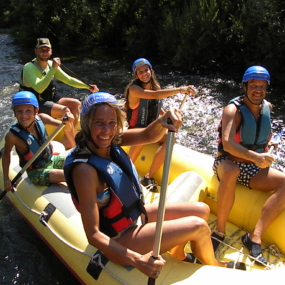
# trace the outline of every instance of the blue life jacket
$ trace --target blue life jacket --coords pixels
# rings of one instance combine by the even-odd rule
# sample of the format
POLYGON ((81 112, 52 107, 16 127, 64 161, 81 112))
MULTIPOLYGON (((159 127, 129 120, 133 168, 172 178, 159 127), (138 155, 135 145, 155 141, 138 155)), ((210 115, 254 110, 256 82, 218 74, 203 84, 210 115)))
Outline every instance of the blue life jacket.
MULTIPOLYGON (((10 131, 15 135, 23 140, 26 144, 29 150, 25 155, 21 155, 16 149, 18 155, 20 159, 20 166, 23 167, 26 163, 48 138, 45 126, 40 117, 36 115, 35 118, 35 126, 39 139, 38 141, 32 134, 28 132, 17 122, 10 127, 10 131)), ((52 154, 52 146, 53 145, 49 144, 32 164, 28 169, 34 169, 43 167, 46 163, 50 161, 52 154)))
MULTIPOLYGON (((242 120, 241 125, 237 131, 235 138, 235 140, 248 149, 260 153, 264 152, 270 138, 271 134, 271 129, 270 110, 269 103, 265 100, 263 100, 259 119, 257 121, 249 109, 244 103, 242 99, 243 97, 239 96, 229 101, 229 104, 234 104, 240 111, 242 116, 242 120)), ((220 141, 219 151, 223 153, 222 143, 220 141)), ((221 138, 221 125, 219 129, 220 133, 221 138)))
POLYGON ((72 175, 72 171, 76 164, 81 163, 87 163, 95 168, 98 173, 98 176, 102 178, 111 192, 110 202, 100 210, 100 231, 111 237, 115 236, 137 220, 142 213, 146 215, 146 212, 144 206, 144 201, 137 173, 135 168, 129 157, 121 147, 112 144, 111 149, 111 155, 114 161, 114 162, 100 157, 94 154, 74 154, 74 150, 70 152, 66 158, 64 169, 65 178, 71 193, 76 202, 78 203, 78 196, 75 189, 72 175))

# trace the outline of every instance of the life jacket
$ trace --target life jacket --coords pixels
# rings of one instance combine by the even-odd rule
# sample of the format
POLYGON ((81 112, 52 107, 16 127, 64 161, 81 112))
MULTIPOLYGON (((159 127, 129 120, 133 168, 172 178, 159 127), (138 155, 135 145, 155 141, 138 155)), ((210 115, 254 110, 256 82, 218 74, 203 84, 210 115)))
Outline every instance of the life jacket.
MULTIPOLYGON (((138 113, 138 120, 135 125, 136 126, 131 126, 131 128, 142 128, 147 126, 151 123, 158 118, 160 111, 162 107, 162 100, 160 99, 140 99, 140 103, 138 113)), ((127 120, 129 124, 132 117, 133 109, 126 107, 127 116, 127 120)), ((138 84, 135 84, 133 85, 137 85, 138 84)), ((143 87, 139 85, 138 86, 143 87)))
MULTIPOLYGON (((268 142, 271 136, 271 128, 270 111, 270 107, 268 101, 263 100, 259 118, 257 122, 249 109, 242 100, 244 96, 239 96, 229 101, 229 104, 234 104, 239 109, 242 116, 241 126, 237 130, 234 140, 242 145, 247 149, 255 151, 259 153, 265 152, 267 147, 268 142)), ((228 155, 228 153, 224 151, 221 139, 221 128, 222 124, 220 122, 219 131, 218 129, 220 138, 219 143, 218 150, 225 155, 228 155)))
MULTIPOLYGON (((18 150, 16 149, 18 155, 20 160, 20 166, 23 167, 31 158, 41 146, 47 139, 48 137, 45 126, 40 117, 36 115, 35 118, 35 126, 39 139, 38 141, 33 135, 28 132, 17 122, 10 127, 10 131, 15 135, 23 140, 26 144, 28 148, 28 152, 24 155, 19 154, 18 150)), ((52 154, 52 146, 50 143, 35 160, 29 167, 28 169, 35 169, 43 167, 46 163, 50 161, 52 154)))
POLYGON ((64 169, 65 178, 73 198, 76 207, 80 211, 78 203, 78 196, 73 182, 72 171, 76 164, 81 163, 87 163, 95 168, 98 173, 99 177, 102 177, 111 193, 111 196, 108 204, 99 210, 100 220, 100 231, 101 231, 110 237, 113 237, 135 222, 142 213, 147 216, 144 206, 144 201, 137 173, 133 164, 128 156, 121 147, 112 145, 111 150, 112 157, 115 162, 104 159, 94 154, 74 154, 74 150, 70 152, 66 158, 64 169))
MULTIPOLYGON (((33 93, 37 98, 39 102, 44 100, 45 101, 53 101, 54 103, 55 98, 56 84, 55 86, 53 79, 48 86, 42 93, 38 93, 37 91, 30 87, 24 86, 23 83, 23 71, 22 69, 21 76, 21 81, 19 89, 19 91, 29 91, 33 93)), ((47 75, 46 74, 45 70, 40 66, 36 60, 32 60, 31 62, 36 66, 43 76, 47 75)), ((51 68, 50 64, 49 67, 51 68)))

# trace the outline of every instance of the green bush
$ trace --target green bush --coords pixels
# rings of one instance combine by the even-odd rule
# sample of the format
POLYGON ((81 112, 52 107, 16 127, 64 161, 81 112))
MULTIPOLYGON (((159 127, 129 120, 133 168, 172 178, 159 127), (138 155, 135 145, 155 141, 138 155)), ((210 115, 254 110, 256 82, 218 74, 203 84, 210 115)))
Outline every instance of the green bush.
POLYGON ((115 51, 132 59, 139 57, 146 57, 170 64, 174 67, 193 73, 204 72, 239 73, 249 66, 255 64, 263 65, 268 68, 277 82, 282 84, 285 73, 285 68, 283 52, 285 41, 284 32, 285 2, 277 0, 158 0, 55 0, 46 1, 40 0, 6 0, 0 4, 3 16, 0 20, 0 28, 12 28, 13 34, 21 43, 29 46, 34 45, 36 37, 45 36, 51 38, 53 45, 57 45, 65 50, 69 48, 90 51, 96 48, 107 48, 109 53, 115 51))

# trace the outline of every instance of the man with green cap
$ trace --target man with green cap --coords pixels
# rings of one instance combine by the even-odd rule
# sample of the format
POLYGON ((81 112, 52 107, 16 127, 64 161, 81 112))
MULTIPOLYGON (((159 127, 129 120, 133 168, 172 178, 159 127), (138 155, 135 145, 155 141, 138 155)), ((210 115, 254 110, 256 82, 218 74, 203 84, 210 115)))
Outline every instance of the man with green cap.
MULTIPOLYGON (((54 118, 60 118, 64 117, 66 113, 72 113, 74 118, 73 125, 76 126, 79 117, 81 104, 79 100, 72 98, 56 96, 55 89, 55 85, 53 81, 53 77, 64 83, 73 87, 79 88, 88 89, 92 92, 96 92, 99 90, 96 85, 91 85, 91 87, 67 74, 60 68, 61 62, 60 58, 56 57, 50 60, 52 53, 52 47, 48 38, 38 38, 35 49, 36 58, 26 64, 25 65, 22 71, 20 81, 20 91, 24 90, 32 92, 37 98, 39 102, 39 113, 46 113, 54 118)), ((67 141, 62 142, 68 147, 67 141)))

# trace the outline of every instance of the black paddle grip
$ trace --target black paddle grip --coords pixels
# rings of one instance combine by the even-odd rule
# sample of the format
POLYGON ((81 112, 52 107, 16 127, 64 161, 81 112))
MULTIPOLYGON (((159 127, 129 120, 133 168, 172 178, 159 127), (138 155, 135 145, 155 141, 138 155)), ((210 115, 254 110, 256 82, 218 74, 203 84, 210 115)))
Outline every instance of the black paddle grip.
MULTIPOLYGON (((172 124, 172 120, 169 118, 167 118, 167 124, 171 125, 172 124)), ((167 130, 170 132, 175 132, 172 130, 167 130)))

